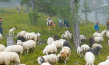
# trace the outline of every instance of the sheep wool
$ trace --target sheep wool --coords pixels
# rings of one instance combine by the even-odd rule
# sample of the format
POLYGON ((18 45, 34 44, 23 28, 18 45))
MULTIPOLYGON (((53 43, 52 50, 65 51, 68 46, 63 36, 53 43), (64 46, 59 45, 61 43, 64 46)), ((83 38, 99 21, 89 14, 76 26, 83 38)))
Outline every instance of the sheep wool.
POLYGON ((5 50, 5 46, 2 44, 0 44, 0 51, 4 51, 5 50))

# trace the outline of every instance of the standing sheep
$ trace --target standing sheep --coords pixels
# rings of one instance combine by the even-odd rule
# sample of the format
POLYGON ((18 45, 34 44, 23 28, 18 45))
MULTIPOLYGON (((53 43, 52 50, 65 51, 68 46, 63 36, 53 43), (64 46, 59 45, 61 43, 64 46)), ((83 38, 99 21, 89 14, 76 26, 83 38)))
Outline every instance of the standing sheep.
POLYGON ((94 43, 92 46, 92 48, 95 48, 99 46, 101 48, 103 48, 101 44, 94 43))
POLYGON ((17 37, 24 37, 26 33, 26 31, 22 31, 18 33, 17 32, 17 37))
POLYGON ((95 57, 93 53, 91 52, 87 52, 86 51, 85 56, 86 65, 94 65, 95 57))
POLYGON ((64 41, 63 46, 64 48, 66 46, 70 48, 71 50, 71 46, 69 42, 68 41, 64 41))
POLYGON ((49 37, 47 41, 47 43, 48 45, 52 43, 53 41, 54 43, 54 39, 51 37, 49 37))
POLYGON ((100 43, 102 43, 103 39, 104 41, 103 37, 94 37, 95 42, 100 43))
POLYGON ((5 50, 5 46, 2 44, 0 44, 0 51, 4 51, 5 50))
POLYGON ((87 41, 87 39, 84 35, 80 35, 80 37, 81 41, 85 41, 83 42, 87 41))
POLYGON ((14 37, 14 32, 16 29, 14 26, 13 28, 9 30, 9 35, 13 35, 14 37))

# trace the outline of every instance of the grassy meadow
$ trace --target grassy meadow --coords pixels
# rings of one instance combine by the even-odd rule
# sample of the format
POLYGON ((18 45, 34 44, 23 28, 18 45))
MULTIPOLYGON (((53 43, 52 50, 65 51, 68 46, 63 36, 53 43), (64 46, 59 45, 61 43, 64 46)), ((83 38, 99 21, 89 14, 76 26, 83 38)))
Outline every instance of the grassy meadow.
MULTIPOLYGON (((3 26, 2 25, 3 30, 3 36, 4 38, 7 33, 8 35, 9 29, 10 29, 14 27, 16 27, 16 30, 14 31, 15 35, 19 32, 23 30, 27 31, 28 32, 33 32, 37 33, 37 32, 41 33, 41 37, 39 38, 45 39, 43 40, 47 41, 48 37, 55 37, 53 36, 58 35, 61 39, 61 35, 67 30, 65 27, 61 28, 59 28, 59 25, 58 25, 56 16, 53 16, 52 18, 56 25, 56 26, 55 30, 51 25, 51 29, 49 32, 48 27, 46 23, 46 19, 50 16, 47 16, 50 14, 40 13, 39 14, 40 18, 38 18, 38 20, 37 24, 33 26, 30 21, 29 16, 28 18, 28 13, 26 13, 26 11, 25 7, 21 7, 21 13, 18 13, 16 7, 9 7, 11 8, 0 9, 0 17, 1 17, 4 19, 2 20, 3 26)), ((37 59, 39 56, 43 56, 43 50, 47 44, 45 43, 44 43, 41 45, 36 44, 36 50, 34 54, 32 50, 27 55, 23 54, 21 58, 20 59, 20 60, 22 64, 31 65, 39 65, 37 61, 37 59)), ((68 64, 64 64, 64 61, 56 63, 58 64, 56 65, 85 65, 86 63, 84 59, 84 57, 80 57, 73 48, 74 48, 73 43, 73 39, 69 41, 72 46, 72 49, 70 59, 67 63, 68 64)), ((106 60, 108 55, 109 55, 109 46, 106 45, 107 39, 104 35, 104 41, 102 42, 103 48, 100 52, 101 52, 99 56, 97 57, 95 54, 96 60, 95 58, 95 63, 93 64, 97 65, 101 62, 106 60)), ((94 24, 92 23, 89 24, 85 26, 80 24, 80 33, 81 35, 85 35, 88 40, 91 36, 92 38, 93 33, 95 32, 94 28, 94 24)), ((0 40, 0 44, 4 44, 6 47, 7 42, 7 39, 3 38, 4 39, 0 40)), ((106 29, 107 28, 103 25, 98 26, 100 27, 100 32, 106 29)), ((89 42, 87 39, 87 42, 82 42, 82 44, 88 44, 89 46, 89 42)), ((16 37, 12 37, 14 38, 14 40, 15 42, 17 38, 16 37)), ((72 30, 73 31, 73 27, 72 30)), ((73 34, 73 32, 71 33, 73 34)), ((31 12, 31 9, 30 10, 31 12)))

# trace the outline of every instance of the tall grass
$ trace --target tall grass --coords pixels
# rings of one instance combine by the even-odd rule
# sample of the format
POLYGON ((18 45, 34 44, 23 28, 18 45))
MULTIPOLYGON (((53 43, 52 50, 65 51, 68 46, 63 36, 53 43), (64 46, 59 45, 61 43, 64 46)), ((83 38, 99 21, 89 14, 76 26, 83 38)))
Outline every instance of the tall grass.
MULTIPOLYGON (((49 36, 50 38, 50 36, 53 37, 56 35, 58 35, 61 39, 61 35, 67 30, 65 27, 61 28, 60 29, 57 22, 57 18, 54 16, 52 17, 54 22, 55 22, 56 26, 55 30, 51 25, 51 29, 49 32, 48 27, 46 23, 46 19, 49 17, 48 14, 43 13, 39 13, 40 18, 39 18, 36 26, 31 25, 30 18, 29 20, 28 13, 24 12, 26 11, 25 7, 21 7, 21 13, 18 13, 16 7, 11 7, 9 8, 1 9, 0 12, 0 17, 4 18, 3 19, 3 28, 2 26, 3 30, 3 35, 4 37, 7 33, 8 34, 9 29, 14 28, 12 27, 16 27, 15 34, 15 35, 19 32, 23 30, 24 30, 28 32, 34 32, 38 33, 37 32, 41 33, 41 38, 45 40, 46 42, 49 36)), ((45 43, 41 44, 43 45, 38 45, 37 43, 36 48, 36 50, 34 54, 32 50, 28 53, 30 54, 24 55, 24 53, 20 59, 21 63, 28 65, 38 65, 37 59, 39 56, 43 56, 43 50, 47 44, 45 43)), ((104 41, 102 42, 103 48, 100 52, 101 52, 99 56, 97 57, 95 54, 96 59, 95 61, 95 65, 97 65, 99 62, 104 61, 105 61, 109 53, 109 46, 106 45, 107 39, 104 35, 104 41)), ((80 57, 76 52, 74 49, 71 52, 70 60, 68 61, 66 65, 85 65, 86 63, 84 59, 84 57, 80 57)), ((85 26, 83 25, 80 25, 80 33, 81 35, 85 35, 88 40, 89 39, 91 36, 92 38, 92 34, 95 32, 94 28, 94 24, 91 24, 91 23, 85 26)), ((5 47, 7 43, 7 39, 3 38, 4 39, 0 40, 0 43, 5 45, 5 47)), ((105 29, 107 28, 102 25, 98 26, 100 27, 100 32, 105 29)), ((63 60, 62 62, 58 62, 57 65, 65 65, 63 60)), ((70 40, 70 45, 71 43, 72 48, 74 47, 73 44, 73 40, 74 39, 70 40)), ((82 44, 89 44, 89 43, 87 39, 87 42, 82 42, 82 44)), ((14 37, 15 42, 16 41, 16 37, 14 37)), ((70 29, 73 31, 73 28, 70 29)), ((31 12, 31 9, 30 10, 31 12)), ((73 32, 72 33, 73 35, 73 32)))

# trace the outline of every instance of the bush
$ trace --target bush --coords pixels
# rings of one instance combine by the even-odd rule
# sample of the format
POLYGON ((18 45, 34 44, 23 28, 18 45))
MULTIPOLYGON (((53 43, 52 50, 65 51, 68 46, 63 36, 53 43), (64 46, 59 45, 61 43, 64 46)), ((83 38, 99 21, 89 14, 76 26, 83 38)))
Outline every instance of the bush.
POLYGON ((34 11, 33 11, 29 13, 28 14, 31 21, 31 24, 35 24, 34 25, 38 22, 38 18, 39 18, 38 12, 34 11))

